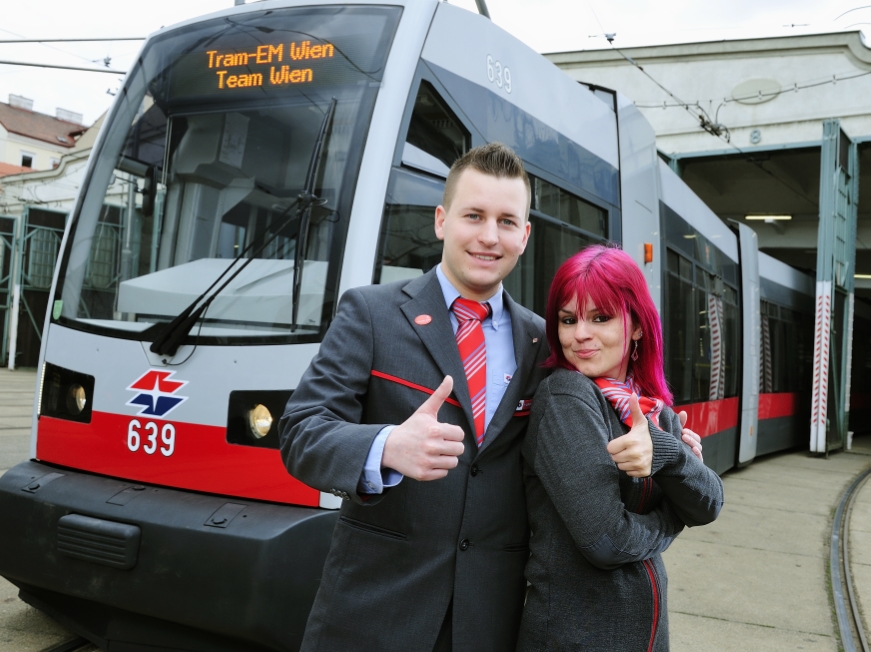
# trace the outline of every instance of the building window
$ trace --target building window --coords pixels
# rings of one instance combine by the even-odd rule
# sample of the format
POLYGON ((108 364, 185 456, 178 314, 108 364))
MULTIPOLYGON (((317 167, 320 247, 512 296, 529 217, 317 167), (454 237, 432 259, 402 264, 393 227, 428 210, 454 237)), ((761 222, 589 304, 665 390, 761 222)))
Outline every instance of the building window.
POLYGON ((32 168, 36 155, 29 152, 21 151, 21 160, 20 165, 24 167, 32 168))
POLYGON ((58 232, 42 228, 33 231, 30 244, 27 269, 27 277, 33 287, 47 289, 51 286, 52 276, 60 245, 60 236, 58 232))
POLYGON ((60 158, 51 157, 50 160, 50 164, 52 169, 53 169, 57 168, 60 162, 60 158))

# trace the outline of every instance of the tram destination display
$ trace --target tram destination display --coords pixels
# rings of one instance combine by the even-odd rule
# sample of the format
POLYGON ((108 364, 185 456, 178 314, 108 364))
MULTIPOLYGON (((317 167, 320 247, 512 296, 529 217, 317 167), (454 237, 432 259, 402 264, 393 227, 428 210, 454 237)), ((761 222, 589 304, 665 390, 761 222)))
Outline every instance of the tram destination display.
POLYGON ((170 97, 229 94, 236 90, 261 88, 269 94, 278 87, 306 84, 346 82, 357 71, 340 60, 337 65, 335 44, 327 42, 315 42, 305 40, 273 44, 262 44, 250 49, 211 49, 184 55, 176 66, 170 88, 170 97))
POLYGON ((395 17, 381 9, 344 7, 339 11, 327 12, 311 10, 302 15, 297 9, 249 17, 244 27, 237 22, 236 29, 226 30, 224 25, 209 25, 211 35, 197 34, 172 54, 165 51, 167 75, 161 79, 168 91, 165 96, 169 101, 207 99, 212 100, 275 95, 303 87, 345 85, 367 82, 380 82, 388 44, 395 28, 395 17), (284 21, 277 20, 277 13, 284 14, 284 21), (361 22, 372 29, 360 30, 361 22))

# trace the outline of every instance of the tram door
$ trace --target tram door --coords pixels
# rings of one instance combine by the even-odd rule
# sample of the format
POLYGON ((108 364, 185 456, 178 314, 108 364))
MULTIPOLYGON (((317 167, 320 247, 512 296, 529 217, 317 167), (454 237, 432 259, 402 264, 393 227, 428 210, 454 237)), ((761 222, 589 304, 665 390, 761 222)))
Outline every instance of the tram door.
POLYGON ((745 224, 738 224, 741 271, 742 339, 742 381, 740 393, 739 437, 738 458, 739 465, 749 463, 755 456, 757 451, 761 329, 760 320, 760 289, 757 238, 756 233, 745 224))
POLYGON ((810 451, 820 453, 847 446, 847 425, 849 414, 849 385, 854 295, 854 278, 858 183, 858 160, 857 147, 843 131, 838 120, 826 120, 823 125, 823 142, 821 154, 820 215, 817 258, 817 279, 810 451))

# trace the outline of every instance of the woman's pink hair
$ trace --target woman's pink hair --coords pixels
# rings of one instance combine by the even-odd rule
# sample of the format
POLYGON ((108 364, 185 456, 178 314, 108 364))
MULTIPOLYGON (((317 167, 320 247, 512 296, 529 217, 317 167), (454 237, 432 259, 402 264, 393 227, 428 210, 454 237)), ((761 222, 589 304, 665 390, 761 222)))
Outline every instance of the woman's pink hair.
POLYGON ((587 296, 598 309, 606 314, 623 316, 626 341, 624 359, 629 356, 630 336, 636 326, 641 326, 642 336, 638 343, 638 360, 628 359, 628 370, 644 395, 661 399, 668 405, 672 405, 673 397, 666 384, 663 367, 663 343, 661 322, 644 278, 638 266, 628 254, 615 247, 594 245, 587 247, 564 262, 557 271, 550 288, 546 310, 546 333, 551 352, 545 366, 575 369, 565 358, 558 336, 559 310, 576 298, 580 317, 587 296))

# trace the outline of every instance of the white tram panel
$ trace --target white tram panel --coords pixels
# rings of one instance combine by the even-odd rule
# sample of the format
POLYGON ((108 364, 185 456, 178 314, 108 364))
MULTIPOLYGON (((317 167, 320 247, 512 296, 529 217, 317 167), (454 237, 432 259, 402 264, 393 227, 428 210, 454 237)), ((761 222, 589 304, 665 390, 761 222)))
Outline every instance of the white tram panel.
POLYGON ((644 275, 658 311, 662 313, 662 275, 664 252, 660 242, 659 180, 658 176, 660 160, 656 148, 655 132, 647 120, 630 100, 618 93, 616 97, 618 114, 620 162, 622 226, 622 248, 632 256, 644 275), (645 263, 645 243, 653 246, 653 262, 645 263))
POLYGON ((698 232, 708 239, 724 254, 737 264, 739 261, 737 237, 708 206, 703 203, 664 162, 659 160, 659 174, 661 182, 661 200, 698 232))
POLYGON ((762 252, 759 252, 759 276, 787 288, 811 297, 815 297, 815 282, 812 277, 762 252))
MULTIPOLYGON (((55 324, 45 351, 46 360, 56 365, 96 377, 92 407, 97 412, 135 416, 141 410, 127 404, 134 394, 126 389, 147 371, 152 370, 175 372, 171 380, 186 381, 182 394, 187 399, 172 410, 170 421, 225 428, 227 424, 227 402, 229 389, 234 391, 294 388, 319 346, 315 344, 284 346, 267 345, 225 346, 182 345, 172 361, 186 360, 183 365, 166 364, 148 350, 150 343, 91 334, 55 324)), ((35 427, 32 432, 35 446, 35 427)))
POLYGON ((436 10, 442 4, 435 0, 410 0, 388 4, 399 4, 405 7, 392 43, 374 109, 358 175, 347 234, 339 290, 340 295, 349 288, 372 284, 378 240, 380 233, 378 216, 382 214, 398 133, 422 50, 436 10))
POLYGON ((446 3, 440 2, 422 53, 423 59, 494 93, 545 124, 557 134, 561 134, 617 169, 619 165, 617 146, 617 127, 613 111, 584 87, 575 82, 552 63, 484 17, 446 3))
POLYGON ((759 401, 759 386, 761 355, 760 277, 759 270, 759 258, 757 235, 751 228, 744 224, 738 223, 739 244, 741 251, 741 264, 740 269, 742 317, 742 379, 739 424, 738 465, 746 464, 753 460, 757 453, 759 401))

